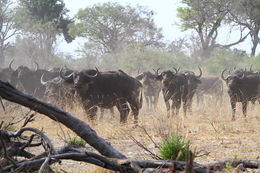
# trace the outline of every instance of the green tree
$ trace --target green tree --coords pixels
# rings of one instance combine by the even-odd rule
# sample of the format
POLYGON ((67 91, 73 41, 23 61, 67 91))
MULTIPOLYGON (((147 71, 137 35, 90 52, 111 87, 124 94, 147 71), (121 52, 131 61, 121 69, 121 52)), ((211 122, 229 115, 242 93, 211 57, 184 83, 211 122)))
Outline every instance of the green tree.
POLYGON ((255 57, 256 49, 260 42, 260 1, 258 0, 232 0, 232 8, 229 9, 229 13, 228 20, 229 21, 233 22, 244 28, 246 28, 250 31, 250 35, 252 43, 251 53, 251 57, 255 57))
POLYGON ((72 27, 71 32, 73 35, 82 37, 87 38, 89 42, 95 43, 98 47, 102 49, 101 52, 115 52, 121 49, 123 45, 132 43, 141 42, 145 46, 154 46, 156 47, 162 44, 161 40, 162 38, 161 30, 156 27, 153 20, 153 12, 139 6, 135 8, 128 6, 123 6, 117 3, 112 3, 107 3, 94 5, 93 7, 89 7, 79 11, 76 16, 77 20, 78 20, 77 24, 72 27))
POLYGON ((0 66, 3 66, 5 62, 5 52, 7 49, 10 43, 9 41, 11 37, 12 37, 17 33, 17 29, 14 28, 14 24, 15 24, 13 20, 15 13, 12 8, 11 9, 12 4, 11 0, 0 0, 0 66))
MULTIPOLYGON (((65 5, 62 0, 19 0, 19 4, 17 8, 16 23, 18 28, 22 30, 22 35, 25 39, 29 39, 33 41, 35 45, 37 45, 41 53, 41 58, 50 59, 54 57, 55 51, 55 47, 56 41, 58 36, 62 34, 67 42, 71 42, 73 38, 68 34, 68 27, 73 21, 65 14, 69 11, 65 7, 65 5)), ((33 57, 36 59, 38 57, 33 57)))
POLYGON ((209 58, 203 61, 202 64, 207 70, 210 74, 218 75, 221 74, 222 70, 227 69, 234 67, 239 68, 249 68, 250 66, 249 57, 244 53, 246 52, 236 49, 233 50, 225 49, 218 48, 214 50, 209 58))
POLYGON ((229 9, 231 4, 229 0, 182 0, 181 2, 186 6, 177 8, 177 15, 181 20, 181 26, 183 30, 194 30, 198 35, 200 40, 201 58, 204 59, 208 58, 214 49, 218 47, 225 47, 227 48, 235 45, 241 42, 246 38, 248 34, 241 36, 236 42, 225 45, 221 45, 216 42, 218 36, 218 32, 220 28, 224 23, 229 9))

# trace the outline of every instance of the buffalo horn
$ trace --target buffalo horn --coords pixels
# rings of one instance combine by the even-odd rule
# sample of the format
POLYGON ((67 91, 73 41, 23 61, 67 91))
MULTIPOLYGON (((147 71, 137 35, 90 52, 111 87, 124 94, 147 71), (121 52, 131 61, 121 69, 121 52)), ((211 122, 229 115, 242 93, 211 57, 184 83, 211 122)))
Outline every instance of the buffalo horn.
POLYGON ((179 67, 177 70, 174 66, 173 68, 175 72, 175 74, 177 74, 179 70, 179 67))
POLYGON ((14 59, 12 59, 9 64, 9 70, 13 71, 12 66, 13 61, 14 63, 14 59))
POLYGON ((202 71, 200 67, 198 67, 200 72, 201 73, 197 76, 195 77, 200 78, 202 75, 202 71))
POLYGON ((228 69, 224 69, 221 74, 221 78, 225 81, 228 79, 224 77, 224 72, 228 69))
POLYGON ((65 80, 71 78, 73 74, 73 71, 71 74, 67 75, 68 76, 63 75, 62 70, 63 72, 63 68, 61 68, 59 72, 60 77, 65 80))
POLYGON ((160 74, 159 73, 160 68, 156 69, 158 70, 153 69, 156 75, 160 74))
POLYGON ((43 80, 44 72, 41 77, 41 81, 40 79, 42 85, 46 85, 47 83, 47 82, 43 80))
POLYGON ((39 67, 39 64, 37 62, 33 62, 36 64, 36 68, 35 71, 38 71, 39 67))

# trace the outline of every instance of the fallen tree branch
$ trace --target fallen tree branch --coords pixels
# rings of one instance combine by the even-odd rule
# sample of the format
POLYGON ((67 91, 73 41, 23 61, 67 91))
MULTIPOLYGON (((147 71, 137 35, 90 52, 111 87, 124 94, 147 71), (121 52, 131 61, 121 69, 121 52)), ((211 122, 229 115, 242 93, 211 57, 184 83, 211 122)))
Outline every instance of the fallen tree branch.
POLYGON ((90 145, 103 155, 108 157, 119 158, 127 158, 123 154, 119 152, 115 149, 106 141, 102 138, 98 136, 94 130, 90 128, 90 126, 83 121, 55 106, 54 105, 43 102, 29 95, 25 94, 20 91, 19 91, 12 86, 8 83, 7 83, 0 81, 0 96, 4 99, 14 102, 29 108, 35 111, 45 115, 50 118, 56 121, 60 122, 73 131, 90 145))

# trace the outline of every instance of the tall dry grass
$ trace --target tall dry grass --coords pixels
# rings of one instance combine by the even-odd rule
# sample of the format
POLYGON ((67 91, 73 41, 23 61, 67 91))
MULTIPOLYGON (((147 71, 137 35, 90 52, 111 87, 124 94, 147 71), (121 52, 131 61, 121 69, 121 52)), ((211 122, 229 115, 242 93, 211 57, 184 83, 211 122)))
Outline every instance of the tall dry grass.
MULTIPOLYGON (((91 126, 97 133, 112 144, 118 150, 130 158, 143 159, 151 159, 150 154, 136 145, 131 138, 134 138, 147 147, 151 151, 158 155, 158 149, 154 143, 158 145, 172 132, 177 132, 185 137, 190 141, 191 147, 196 149, 202 156, 196 158, 195 161, 200 162, 210 161, 227 158, 255 158, 260 156, 260 105, 257 103, 253 110, 249 104, 247 119, 243 117, 240 104, 238 104, 236 117, 236 121, 231 121, 231 111, 228 97, 225 97, 224 102, 220 105, 216 105, 213 99, 206 99, 205 104, 196 105, 196 103, 193 104, 193 113, 184 117, 181 109, 179 116, 167 117, 164 102, 160 99, 157 111, 146 112, 145 103, 143 108, 140 113, 140 119, 139 123, 140 127, 135 127, 133 123, 133 117, 129 115, 129 122, 125 125, 119 124, 119 116, 117 110, 115 118, 110 115, 109 111, 105 112, 104 119, 99 120, 97 124, 91 126)), ((51 139, 56 147, 64 145, 64 140, 74 135, 71 131, 62 125, 49 119, 43 115, 37 115, 36 121, 27 125, 43 130, 51 139)), ((69 161, 63 161, 61 165, 53 165, 57 171, 65 170, 69 172, 107 173, 109 171, 84 163, 69 161)), ((2 111, 1 119, 8 121, 13 116, 20 117, 25 114, 28 110, 23 108, 16 111, 10 111, 5 115, 2 111)), ((79 107, 73 110, 69 110, 72 114, 87 122, 87 118, 83 110, 79 107)), ((90 146, 86 146, 88 150, 93 150, 90 146)))

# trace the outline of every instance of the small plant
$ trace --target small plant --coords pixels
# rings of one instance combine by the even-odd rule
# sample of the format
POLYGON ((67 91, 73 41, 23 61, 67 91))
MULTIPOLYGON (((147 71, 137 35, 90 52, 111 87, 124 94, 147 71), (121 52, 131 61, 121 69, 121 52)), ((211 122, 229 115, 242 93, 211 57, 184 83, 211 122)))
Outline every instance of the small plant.
POLYGON ((70 139, 66 142, 70 145, 72 145, 78 147, 83 147, 87 144, 86 143, 82 138, 76 137, 74 137, 70 139))
POLYGON ((160 156, 162 159, 169 160, 178 160, 185 161, 187 153, 190 151, 188 143, 183 137, 176 133, 173 133, 171 136, 160 144, 160 148, 159 153, 160 151, 160 156))

